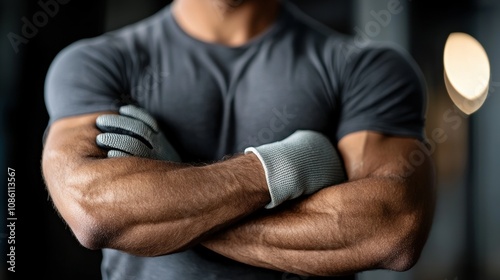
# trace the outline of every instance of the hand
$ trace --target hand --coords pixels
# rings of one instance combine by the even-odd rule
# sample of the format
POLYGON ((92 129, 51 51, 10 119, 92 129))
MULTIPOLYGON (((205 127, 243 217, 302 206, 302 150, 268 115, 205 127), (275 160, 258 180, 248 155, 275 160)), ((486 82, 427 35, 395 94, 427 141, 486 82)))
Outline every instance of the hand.
POLYGON ((245 149, 245 154, 252 153, 256 154, 264 168, 271 198, 271 202, 265 207, 269 209, 277 206, 286 200, 290 200, 298 197, 302 195, 309 195, 323 188, 341 183, 345 181, 346 177, 342 161, 335 147, 330 143, 329 139, 320 133, 312 131, 300 130, 283 140, 257 147, 252 147, 245 149))
POLYGON ((156 121, 148 112, 141 108, 131 105, 126 105, 119 108, 119 115, 113 114, 107 114, 99 116, 96 120, 96 126, 103 132, 96 137, 97 146, 108 150, 108 157, 138 156, 147 158, 180 162, 181 160, 178 154, 173 148, 160 129, 156 121))

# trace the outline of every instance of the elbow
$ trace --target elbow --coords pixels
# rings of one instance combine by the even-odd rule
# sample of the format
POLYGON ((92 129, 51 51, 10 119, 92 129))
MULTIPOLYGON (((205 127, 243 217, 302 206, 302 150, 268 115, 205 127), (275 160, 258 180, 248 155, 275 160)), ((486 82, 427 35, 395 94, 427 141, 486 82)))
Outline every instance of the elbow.
POLYGON ((99 215, 97 202, 96 204, 94 199, 89 199, 87 191, 82 191, 85 187, 61 176, 58 181, 47 182, 47 186, 53 205, 62 221, 68 226, 72 234, 83 247, 93 250, 104 248, 110 239, 111 234, 109 234, 110 230, 117 221, 108 221, 112 219, 104 219, 105 215, 99 215))
POLYGON ((83 198, 80 192, 74 191, 67 191, 72 188, 69 183, 64 196, 54 195, 52 197, 54 205, 58 212, 60 217, 69 228, 72 234, 83 247, 93 250, 101 249, 107 247, 118 227, 118 219, 113 220, 110 215, 103 214, 95 209, 99 208, 97 203, 94 203, 92 199, 83 198), (116 230, 112 231, 113 227, 116 230))
POLYGON ((382 267, 385 269, 394 271, 399 272, 404 272, 409 270, 414 267, 417 263, 420 257, 420 253, 415 250, 414 250, 410 252, 394 252, 393 256, 390 260, 386 261, 384 266, 382 267))
POLYGON ((399 228, 395 229, 395 233, 392 241, 386 250, 386 254, 383 259, 381 268, 399 272, 404 272, 409 270, 415 266, 418 262, 428 237, 430 226, 430 222, 424 222, 420 219, 414 220, 415 221, 401 224, 399 228))
POLYGON ((418 204, 406 203, 405 206, 412 205, 412 207, 406 208, 397 214, 393 213, 391 221, 391 228, 389 238, 385 240, 388 245, 382 260, 382 268, 399 272, 404 272, 413 268, 418 262, 429 236, 433 222, 435 207, 435 201, 434 188, 428 188, 428 192, 423 192, 423 196, 418 204))
POLYGON ((42 173, 45 185, 54 208, 61 219, 69 228, 71 233, 83 247, 94 250, 106 247, 112 239, 116 230, 112 230, 123 222, 113 217, 109 211, 103 211, 110 208, 109 204, 106 200, 106 193, 102 191, 99 182, 99 177, 88 164, 90 162, 78 154, 72 153, 68 153, 65 147, 51 147, 46 146, 43 152, 41 164, 42 173))
POLYGON ((181 252, 194 245, 194 240, 187 235, 179 233, 186 232, 171 225, 164 225, 162 229, 149 229, 145 225, 128 223, 123 220, 115 219, 103 219, 93 215, 87 214, 82 214, 78 220, 72 222, 70 226, 74 235, 80 244, 84 247, 91 250, 98 250, 107 248, 119 250, 140 257, 153 257, 181 252), (162 234, 157 234, 155 230, 160 230, 162 234), (170 238, 163 238, 166 236, 170 238))
POLYGON ((83 211, 77 211, 81 213, 73 213, 69 215, 65 219, 67 223, 70 228, 72 233, 79 243, 84 247, 91 250, 97 250, 109 247, 113 235, 109 228, 111 227, 106 226, 106 222, 96 217, 90 213, 86 213, 83 211))
POLYGON ((63 222, 68 226, 70 231, 72 234, 82 246, 88 249, 95 250, 105 248, 111 239, 110 229, 112 226, 101 218, 96 215, 96 211, 89 211, 89 206, 70 199, 68 199, 63 203, 54 203, 58 213, 63 222))
POLYGON ((97 250, 105 248, 106 244, 104 236, 101 232, 91 228, 77 227, 71 227, 73 234, 79 243, 84 247, 91 250, 97 250))

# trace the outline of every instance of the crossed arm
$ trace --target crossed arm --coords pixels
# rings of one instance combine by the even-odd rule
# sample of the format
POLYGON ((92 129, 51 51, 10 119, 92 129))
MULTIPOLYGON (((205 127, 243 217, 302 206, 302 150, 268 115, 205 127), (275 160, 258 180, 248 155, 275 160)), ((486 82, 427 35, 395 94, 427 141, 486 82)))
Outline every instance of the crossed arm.
POLYGON ((228 257, 252 265, 305 275, 338 275, 378 268, 406 270, 415 263, 425 242, 432 220, 434 201, 434 181, 431 161, 427 157, 423 163, 408 170, 402 162, 418 147, 413 139, 390 137, 367 131, 350 134, 340 141, 338 148, 343 157, 349 179, 346 183, 326 188, 304 199, 299 199, 271 211, 260 211, 270 200, 263 169, 258 159, 252 154, 236 156, 211 165, 197 166, 134 157, 120 158, 107 158, 104 152, 95 145, 95 137, 100 133, 95 127, 95 120, 101 113, 61 119, 53 124, 47 137, 42 159, 42 170, 49 193, 56 208, 83 246, 91 249, 112 248, 143 256, 153 256, 172 253, 200 244, 228 257))
POLYGON ((339 150, 344 158, 349 181, 343 184, 323 189, 309 197, 276 212, 241 223, 215 236, 203 243, 207 247, 228 257, 252 265, 304 275, 317 275, 324 276, 350 274, 373 269, 388 269, 398 271, 404 271, 410 268, 417 262, 431 226, 434 206, 434 183, 432 162, 428 158, 421 165, 409 167, 403 160, 409 159, 409 154, 417 149, 415 140, 410 139, 387 137, 376 133, 364 131, 345 136, 339 143, 339 150))

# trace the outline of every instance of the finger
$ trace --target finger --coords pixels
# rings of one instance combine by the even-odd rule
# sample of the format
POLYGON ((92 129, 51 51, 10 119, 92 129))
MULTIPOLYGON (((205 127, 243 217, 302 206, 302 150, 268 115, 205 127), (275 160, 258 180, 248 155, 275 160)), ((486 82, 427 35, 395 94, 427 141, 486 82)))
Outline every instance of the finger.
POLYGON ((132 155, 122 151, 116 150, 109 150, 107 154, 108 158, 126 157, 132 156, 132 155))
POLYGON ((119 111, 121 115, 128 116, 139 120, 143 122, 147 125, 155 132, 159 132, 159 128, 157 123, 154 117, 149 114, 145 109, 132 105, 127 105, 120 107, 119 111))
POLYGON ((145 157, 149 157, 151 153, 151 149, 141 141, 134 137, 128 135, 112 133, 103 133, 96 136, 96 141, 98 146, 105 149, 116 150, 120 151, 136 156, 145 157))
POLYGON ((141 121, 130 117, 126 116, 112 114, 108 114, 99 116, 96 120, 96 125, 101 131, 111 133, 128 135, 138 139, 150 148, 152 148, 151 140, 151 136, 152 132, 150 127, 141 121))

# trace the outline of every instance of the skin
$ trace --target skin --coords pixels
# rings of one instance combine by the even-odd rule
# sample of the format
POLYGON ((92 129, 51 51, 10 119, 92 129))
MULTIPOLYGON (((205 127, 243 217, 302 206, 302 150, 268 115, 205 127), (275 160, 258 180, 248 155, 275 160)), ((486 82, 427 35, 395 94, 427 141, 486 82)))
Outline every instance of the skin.
MULTIPOLYGON (((48 191, 56 209, 82 245, 90 249, 113 248, 140 256, 156 256, 178 252, 199 244, 235 260, 252 265, 305 275, 344 275, 372 269, 408 270, 417 262, 431 227, 435 201, 435 183, 433 163, 426 155, 423 162, 408 169, 407 163, 412 152, 419 149, 415 139, 385 135, 372 131, 361 131, 347 135, 338 142, 338 149, 343 159, 349 180, 345 183, 325 188, 310 196, 290 201, 273 210, 262 210, 270 200, 263 169, 255 154, 236 155, 213 164, 198 166, 132 157, 122 158, 106 158, 106 153, 95 145, 95 138, 100 132, 94 125, 98 115, 114 112, 99 112, 61 119, 53 123, 48 134, 42 156, 42 170, 48 191)), ((248 1, 235 5, 233 1, 177 0, 174 4, 174 14, 185 31, 201 40, 233 46, 243 44, 263 31, 276 17, 278 1, 248 1), (260 23, 254 26, 250 23, 256 20, 260 23), (213 12, 206 12, 209 4, 213 12)))
POLYGON ((238 0, 175 0, 172 7, 174 17, 183 30, 197 39, 211 43, 216 43, 228 46, 235 47, 244 44, 267 29, 274 21, 278 14, 280 6, 280 1, 266 0, 254 0, 250 1, 238 0))
POLYGON ((100 132, 95 125, 96 117, 106 112, 62 119, 52 125, 45 144, 42 162, 43 173, 51 198, 62 217, 68 224, 81 244, 89 249, 113 248, 144 256, 159 255, 183 250, 196 243, 205 235, 217 230, 261 208, 270 201, 263 168, 255 155, 233 157, 229 160, 215 164, 198 166, 132 157, 128 158, 106 158, 106 154, 96 144, 96 137, 100 132))
POLYGON ((338 148, 345 161, 349 182, 324 189, 287 207, 248 220, 218 234, 210 240, 203 242, 205 246, 230 258, 249 264, 301 275, 317 275, 322 276, 341 275, 376 269, 388 269, 398 271, 408 270, 415 265, 423 248, 431 226, 435 200, 434 173, 431 159, 426 158, 424 163, 409 170, 401 159, 409 159, 411 152, 418 150, 415 139, 393 137, 369 131, 362 131, 345 136, 340 142, 338 148))

